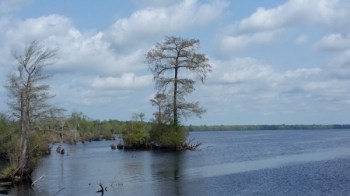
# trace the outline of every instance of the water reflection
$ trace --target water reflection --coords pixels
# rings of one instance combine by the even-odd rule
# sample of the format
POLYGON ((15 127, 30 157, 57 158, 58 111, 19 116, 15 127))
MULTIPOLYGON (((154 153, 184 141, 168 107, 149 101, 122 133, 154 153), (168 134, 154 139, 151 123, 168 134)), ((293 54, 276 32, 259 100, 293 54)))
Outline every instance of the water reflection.
POLYGON ((60 173, 59 171, 60 177, 59 176, 58 180, 59 178, 58 183, 61 187, 64 183, 65 176, 64 173, 64 155, 60 155, 62 156, 58 157, 59 165, 58 164, 59 169, 60 173))
POLYGON ((181 195, 181 187, 182 181, 181 176, 183 176, 184 166, 185 162, 184 156, 185 152, 169 153, 155 152, 151 154, 153 155, 151 167, 152 175, 155 181, 161 182, 163 183, 154 183, 153 186, 154 186, 153 190, 157 190, 158 194, 156 195, 169 195, 169 192, 175 195, 181 195))
POLYGON ((18 193, 20 193, 15 195, 28 196, 36 196, 37 194, 33 188, 32 188, 30 183, 21 183, 17 185, 10 191, 13 192, 18 193))
POLYGON ((122 162, 122 170, 121 170, 123 178, 124 183, 127 183, 142 182, 146 180, 147 176, 149 176, 149 171, 148 166, 147 166, 150 161, 150 155, 148 152, 144 152, 140 151, 141 152, 136 152, 132 153, 132 154, 128 153, 128 157, 122 162))
POLYGON ((186 175, 187 179, 206 178, 210 177, 214 177, 233 174, 253 171, 265 169, 276 168, 292 165, 311 162, 331 160, 346 157, 350 157, 350 148, 332 148, 334 149, 321 150, 323 151, 299 154, 279 156, 271 158, 251 161, 245 161, 241 162, 220 164, 201 167, 194 168, 185 170, 186 175))
POLYGON ((319 193, 325 190, 330 195, 350 195, 350 189, 350 145, 350 131, 330 131, 285 131, 218 132, 192 133, 198 141, 203 142, 202 150, 191 152, 171 153, 143 151, 114 151, 110 149, 110 142, 106 141, 64 146, 69 155, 62 156, 54 151, 50 156, 43 158, 33 175, 34 180, 45 174, 45 178, 37 183, 33 189, 23 186, 17 186, 11 191, 10 195, 60 195, 100 195, 95 192, 100 189, 100 182, 107 190, 104 195, 216 195, 233 195, 238 192, 248 196, 258 192, 264 195, 280 195, 278 191, 290 190, 296 187, 304 187, 300 189, 295 189, 290 193, 296 195, 310 195, 308 191, 319 193), (308 183, 313 183, 309 188, 308 183), (311 189, 318 186, 317 190, 311 189), (282 183, 279 179, 284 179, 282 183))

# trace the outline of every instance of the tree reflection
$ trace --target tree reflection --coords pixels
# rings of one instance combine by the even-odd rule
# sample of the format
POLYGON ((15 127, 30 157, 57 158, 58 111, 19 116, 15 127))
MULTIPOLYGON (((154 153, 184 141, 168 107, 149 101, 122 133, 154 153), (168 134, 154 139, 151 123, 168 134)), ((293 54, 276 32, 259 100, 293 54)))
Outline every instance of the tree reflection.
POLYGON ((159 195, 169 195, 169 193, 173 193, 175 195, 181 195, 181 188, 183 172, 183 152, 175 152, 168 153, 158 152, 154 152, 154 158, 152 159, 153 163, 151 167, 153 179, 155 177, 154 181, 158 181, 160 183, 154 183, 155 187, 154 186, 155 190, 159 191, 159 195))

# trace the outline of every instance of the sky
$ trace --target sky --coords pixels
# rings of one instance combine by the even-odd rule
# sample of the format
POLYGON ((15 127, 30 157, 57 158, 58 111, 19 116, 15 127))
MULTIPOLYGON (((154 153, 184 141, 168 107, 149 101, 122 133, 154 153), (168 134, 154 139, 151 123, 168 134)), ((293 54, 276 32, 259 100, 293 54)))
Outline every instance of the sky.
POLYGON ((67 115, 73 112, 81 112, 91 118, 101 120, 111 119, 130 120, 133 113, 145 113, 147 119, 151 119, 155 110, 149 102, 156 92, 152 75, 146 62, 146 53, 167 36, 175 36, 189 39, 193 38, 201 40, 199 52, 205 54, 213 67, 204 84, 197 82, 195 92, 188 96, 188 101, 197 101, 208 111, 199 118, 190 118, 183 121, 184 124, 204 125, 259 124, 345 124, 350 123, 350 11, 350 0, 279 0, 257 1, 199 0, 134 0, 124 1, 106 0, 102 1, 90 0, 0 0, 0 82, 0 112, 9 112, 7 104, 9 98, 4 87, 7 81, 7 75, 15 70, 14 52, 22 53, 26 43, 37 40, 48 47, 59 49, 54 65, 46 69, 54 75, 47 82, 51 87, 50 93, 57 95, 50 102, 67 110, 67 115))

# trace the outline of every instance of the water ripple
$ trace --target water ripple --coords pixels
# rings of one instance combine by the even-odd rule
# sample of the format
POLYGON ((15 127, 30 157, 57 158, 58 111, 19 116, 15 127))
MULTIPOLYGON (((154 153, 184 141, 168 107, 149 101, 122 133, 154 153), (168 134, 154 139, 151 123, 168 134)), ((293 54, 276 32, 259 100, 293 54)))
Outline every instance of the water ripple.
POLYGON ((264 169, 275 168, 284 167, 282 166, 292 165, 310 162, 321 161, 336 159, 350 156, 350 148, 334 148, 321 151, 314 152, 290 155, 279 156, 266 159, 257 160, 232 163, 219 164, 188 169, 184 171, 182 178, 187 178, 191 179, 196 178, 213 177, 246 172, 264 169))

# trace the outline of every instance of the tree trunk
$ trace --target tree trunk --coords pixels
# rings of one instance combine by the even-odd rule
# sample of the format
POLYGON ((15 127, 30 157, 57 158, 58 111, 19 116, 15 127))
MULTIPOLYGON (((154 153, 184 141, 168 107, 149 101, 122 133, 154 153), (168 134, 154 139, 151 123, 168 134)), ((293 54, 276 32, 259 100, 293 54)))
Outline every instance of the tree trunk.
POLYGON ((26 89, 21 91, 21 107, 21 133, 22 131, 21 138, 21 147, 20 145, 21 150, 17 168, 17 173, 23 175, 21 174, 26 173, 26 170, 29 169, 27 159, 28 161, 28 146, 29 136, 30 122, 29 120, 30 116, 29 101, 26 94, 25 95, 26 90, 26 89))
POLYGON ((49 105, 45 102, 51 97, 48 92, 49 86, 41 83, 45 79, 49 76, 43 72, 43 68, 53 63, 49 61, 55 56, 57 50, 52 50, 41 46, 36 40, 25 46, 25 50, 23 55, 14 54, 14 58, 16 59, 18 65, 17 68, 19 75, 14 73, 10 75, 8 83, 6 87, 9 91, 9 95, 14 98, 9 104, 16 115, 20 115, 20 129, 21 133, 18 153, 16 150, 16 159, 14 164, 16 164, 16 170, 15 175, 21 178, 19 180, 27 180, 33 168, 32 168, 30 156, 29 141, 30 134, 33 129, 33 123, 38 113, 45 113, 49 111, 49 105))
POLYGON ((178 123, 178 119, 177 106, 177 91, 178 83, 177 85, 178 79, 178 68, 176 65, 175 70, 174 85, 173 102, 173 115, 174 117, 173 122, 175 127, 177 127, 178 123))
POLYGON ((27 152, 28 140, 28 136, 26 132, 25 131, 22 135, 21 140, 21 152, 19 160, 18 171, 19 173, 23 173, 24 169, 25 171, 27 167, 27 152))

